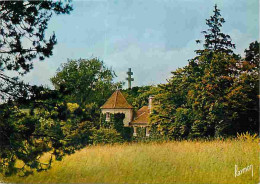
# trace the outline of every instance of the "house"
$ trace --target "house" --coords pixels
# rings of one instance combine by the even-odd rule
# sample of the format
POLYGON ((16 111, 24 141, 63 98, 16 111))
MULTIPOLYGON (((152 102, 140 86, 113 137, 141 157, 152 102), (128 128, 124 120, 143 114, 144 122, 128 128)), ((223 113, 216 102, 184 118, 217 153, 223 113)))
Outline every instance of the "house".
POLYGON ((125 127, 133 127, 134 131, 133 136, 137 136, 137 127, 141 127, 146 129, 146 136, 149 136, 150 125, 149 124, 149 115, 151 111, 152 105, 152 101, 153 97, 151 95, 149 98, 149 104, 148 106, 144 106, 135 112, 133 106, 129 104, 123 95, 120 90, 116 90, 105 103, 104 105, 100 107, 101 109, 102 114, 106 114, 106 121, 110 121, 110 114, 123 113, 125 114, 125 117, 123 121, 125 127))

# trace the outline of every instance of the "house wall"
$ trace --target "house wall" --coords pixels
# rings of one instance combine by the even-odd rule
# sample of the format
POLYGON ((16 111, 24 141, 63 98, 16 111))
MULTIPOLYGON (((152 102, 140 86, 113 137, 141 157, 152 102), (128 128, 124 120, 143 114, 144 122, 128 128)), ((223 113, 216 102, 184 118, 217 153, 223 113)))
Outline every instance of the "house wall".
POLYGON ((133 119, 133 109, 101 109, 102 113, 102 114, 106 114, 108 112, 112 114, 120 113, 124 113, 125 115, 125 117, 123 121, 124 125, 125 126, 129 126, 129 124, 133 119))

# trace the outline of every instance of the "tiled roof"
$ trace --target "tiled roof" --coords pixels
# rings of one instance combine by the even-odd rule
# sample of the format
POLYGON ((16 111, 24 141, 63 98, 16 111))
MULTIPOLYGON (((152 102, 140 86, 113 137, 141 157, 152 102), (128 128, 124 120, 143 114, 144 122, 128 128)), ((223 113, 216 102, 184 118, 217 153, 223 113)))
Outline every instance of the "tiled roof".
POLYGON ((144 106, 136 112, 136 116, 134 120, 131 123, 130 121, 130 125, 147 125, 149 121, 149 111, 148 106, 144 106))
POLYGON ((138 110, 135 115, 137 117, 141 115, 143 113, 148 111, 148 106, 144 106, 138 110))
POLYGON ((101 109, 131 109, 133 108, 127 101, 123 95, 120 91, 121 90, 116 90, 106 102, 102 107, 101 105, 101 109))

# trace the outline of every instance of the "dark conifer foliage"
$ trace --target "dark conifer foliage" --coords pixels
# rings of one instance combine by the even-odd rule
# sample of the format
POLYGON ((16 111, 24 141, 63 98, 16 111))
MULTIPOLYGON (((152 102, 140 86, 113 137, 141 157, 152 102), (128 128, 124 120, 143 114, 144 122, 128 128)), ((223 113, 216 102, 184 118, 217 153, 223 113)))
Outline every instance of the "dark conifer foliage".
MULTIPOLYGON (((205 41, 203 45, 205 50, 218 51, 229 53, 230 53, 234 52, 231 50, 235 48, 235 44, 233 44, 230 36, 221 32, 221 28, 225 22, 225 19, 221 17, 220 8, 219 10, 216 4, 213 11, 214 15, 212 17, 211 15, 209 19, 206 19, 206 24, 209 28, 205 31, 202 31, 203 35, 204 33, 205 41)), ((204 51, 202 50, 198 50, 196 52, 199 54, 204 51)), ((195 42, 199 43, 202 41, 198 40, 195 42)))
POLYGON ((69 3, 65 3, 65 4, 60 1, 52 2, 54 1, 1 1, 0 4, 0 68, 3 72, 3 69, 20 71, 20 73, 24 73, 29 71, 33 68, 32 60, 37 59, 44 60, 44 58, 52 55, 53 47, 57 42, 54 32, 49 38, 46 38, 45 33, 48 26, 48 23, 53 14, 53 13, 60 14, 65 14, 69 13, 72 9, 69 3))
POLYGON ((72 8, 70 1, 65 2, 57 1, 0 1, 0 98, 5 99, 9 98, 13 99, 22 96, 28 97, 27 90, 28 85, 24 84, 20 81, 17 80, 19 75, 13 78, 8 77, 4 72, 6 70, 17 71, 20 76, 30 71, 33 67, 33 62, 36 61, 43 60, 47 57, 51 57, 54 46, 57 42, 56 37, 54 32, 50 37, 45 36, 45 32, 48 27, 48 23, 53 14, 67 14, 71 12, 72 8))
MULTIPOLYGON (((51 56, 54 46, 57 42, 54 32, 48 39, 45 32, 48 27, 48 23, 53 14, 68 14, 73 9, 69 1, 46 1, 0 1, 0 95, 1 99, 10 99, 8 102, 0 105, 0 173, 8 176, 19 173, 24 176, 32 173, 32 169, 39 171, 44 170, 49 168, 52 161, 52 156, 48 163, 40 163, 39 158, 44 152, 48 152, 54 150, 53 154, 58 160, 64 152, 71 152, 64 148, 60 141, 66 136, 61 133, 60 124, 56 123, 57 127, 52 124, 49 130, 47 125, 42 126, 41 123, 46 123, 50 118, 55 119, 54 113, 49 117, 50 113, 44 114, 46 112, 53 110, 54 106, 50 107, 48 103, 43 103, 43 99, 57 98, 57 94, 49 90, 42 87, 32 86, 24 83, 18 79, 19 74, 15 77, 11 77, 4 73, 6 70, 15 71, 22 75, 30 71, 33 67, 33 61, 43 60, 47 57, 51 56), (30 113, 22 112, 17 105, 20 105, 29 99, 32 101, 38 100, 38 116, 32 116, 35 112, 33 108, 30 113), (16 164, 17 160, 23 161, 24 166, 20 167, 16 164), (39 117, 46 118, 43 122, 39 117)), ((87 123, 73 126, 75 127, 81 126, 80 129, 83 130, 82 126, 87 126, 87 123)), ((60 106, 55 108, 59 110, 60 106)), ((69 144, 73 144, 72 140, 69 144)), ((67 143, 66 147, 69 147, 67 143)))

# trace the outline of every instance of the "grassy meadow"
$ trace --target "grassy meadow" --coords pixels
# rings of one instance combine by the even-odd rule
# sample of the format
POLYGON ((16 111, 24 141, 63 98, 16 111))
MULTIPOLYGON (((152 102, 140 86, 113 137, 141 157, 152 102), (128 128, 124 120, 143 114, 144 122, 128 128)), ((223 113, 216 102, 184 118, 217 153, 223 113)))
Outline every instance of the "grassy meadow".
POLYGON ((251 142, 234 140, 216 141, 188 141, 155 143, 138 143, 115 145, 91 146, 81 150, 72 155, 66 157, 61 161, 54 161, 52 168, 48 171, 44 171, 25 178, 14 176, 6 178, 2 178, 2 181, 16 183, 203 183, 207 184, 211 183, 242 184, 258 183, 259 177, 259 149, 257 141, 251 142), (251 171, 245 173, 235 178, 235 165, 238 165, 239 170, 249 165, 253 165, 254 177, 251 176, 251 171))

